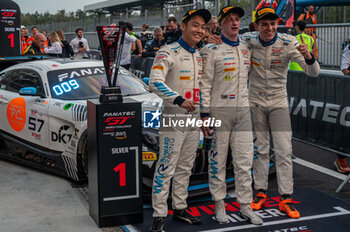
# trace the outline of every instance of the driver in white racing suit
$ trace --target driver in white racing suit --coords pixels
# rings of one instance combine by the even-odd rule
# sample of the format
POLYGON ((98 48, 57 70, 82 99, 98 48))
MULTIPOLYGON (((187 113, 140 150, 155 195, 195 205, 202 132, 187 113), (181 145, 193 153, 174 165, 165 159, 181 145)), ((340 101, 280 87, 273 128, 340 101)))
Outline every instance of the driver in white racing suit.
POLYGON ((317 77, 320 71, 319 65, 301 37, 302 45, 297 41, 296 37, 289 35, 277 32, 278 20, 278 16, 273 8, 267 7, 257 9, 255 27, 259 31, 245 33, 242 39, 248 43, 252 48, 251 69, 249 76, 250 83, 249 96, 253 121, 253 128, 257 138, 256 143, 259 155, 254 161, 253 167, 254 187, 257 191, 257 195, 251 205, 254 210, 260 210, 267 198, 268 179, 269 167, 270 135, 271 132, 276 162, 276 166, 278 190, 281 195, 281 200, 279 203, 279 209, 293 218, 299 218, 300 214, 293 205, 291 197, 293 190, 292 143, 291 141, 292 135, 286 88, 288 68, 289 62, 297 62, 308 76, 317 77))
POLYGON ((222 122, 221 127, 214 127, 213 134, 212 146, 209 152, 209 165, 208 169, 209 177, 209 187, 212 197, 215 202, 215 218, 220 224, 229 223, 225 208, 224 198, 226 197, 226 164, 229 147, 231 147, 235 178, 235 189, 237 200, 240 204, 240 212, 243 217, 248 219, 251 223, 259 225, 263 223, 262 219, 254 213, 250 206, 253 197, 252 188, 252 179, 251 172, 253 161, 253 138, 247 86, 248 82, 248 74, 250 67, 251 47, 245 42, 240 41, 238 37, 240 22, 244 14, 243 8, 228 6, 221 9, 218 17, 221 28, 221 38, 223 43, 218 45, 210 44, 205 47, 201 50, 204 68, 201 82, 202 104, 201 115, 203 122, 209 116, 222 122))
POLYGON ((149 87, 154 92, 164 100, 164 108, 162 114, 162 122, 167 122, 168 127, 162 123, 159 133, 159 142, 160 150, 158 159, 155 170, 152 193, 153 221, 150 231, 162 231, 164 223, 164 219, 168 213, 168 208, 167 201, 169 194, 170 183, 172 178, 172 194, 173 219, 191 224, 201 224, 200 219, 191 215, 186 210, 187 206, 186 199, 188 194, 187 189, 192 168, 196 157, 196 153, 199 143, 199 127, 187 126, 182 127, 168 124, 169 120, 176 122, 200 119, 198 105, 200 101, 199 83, 202 72, 202 59, 195 46, 203 37, 205 30, 205 25, 210 20, 211 16, 209 11, 203 9, 199 10, 188 11, 183 18, 181 23, 182 37, 176 42, 161 48, 158 52, 151 70, 149 87))

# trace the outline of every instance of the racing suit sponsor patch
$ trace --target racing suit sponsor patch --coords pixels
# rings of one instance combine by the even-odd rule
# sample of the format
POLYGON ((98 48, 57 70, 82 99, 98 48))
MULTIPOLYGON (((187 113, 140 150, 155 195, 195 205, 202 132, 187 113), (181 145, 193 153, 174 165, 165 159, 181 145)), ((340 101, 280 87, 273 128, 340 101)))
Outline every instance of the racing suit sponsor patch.
POLYGON ((158 69, 159 70, 164 70, 164 67, 162 66, 156 66, 152 67, 152 70, 158 69))
POLYGON ((195 88, 196 89, 184 89, 183 93, 183 97, 188 100, 192 100, 196 102, 199 102, 200 101, 200 97, 199 96, 200 90, 195 88))
POLYGON ((221 99, 235 99, 236 97, 236 95, 234 94, 222 94, 221 97, 221 99))
POLYGON ((231 72, 236 70, 236 68, 226 68, 225 67, 224 72, 231 72))
POLYGON ((180 76, 180 78, 178 79, 183 80, 191 80, 191 77, 189 76, 180 76))

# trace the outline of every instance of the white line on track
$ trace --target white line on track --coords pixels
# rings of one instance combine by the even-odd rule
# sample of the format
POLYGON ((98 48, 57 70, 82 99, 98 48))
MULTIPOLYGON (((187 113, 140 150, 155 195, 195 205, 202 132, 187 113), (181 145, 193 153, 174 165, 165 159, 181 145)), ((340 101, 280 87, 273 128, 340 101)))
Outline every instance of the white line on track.
POLYGON ((346 215, 350 214, 350 211, 344 209, 340 207, 334 207, 334 209, 338 211, 337 212, 322 214, 309 216, 301 217, 298 219, 287 219, 274 221, 268 222, 264 222, 264 224, 260 226, 249 224, 250 225, 234 226, 235 227, 218 228, 213 230, 209 230, 203 231, 201 232, 214 232, 243 230, 243 229, 256 228, 273 225, 280 224, 297 222, 311 220, 323 218, 327 218, 337 216, 346 215))
POLYGON ((339 179, 344 180, 346 179, 347 175, 343 174, 340 173, 323 167, 318 165, 304 160, 299 158, 293 158, 292 161, 303 166, 307 167, 320 172, 328 175, 339 179))

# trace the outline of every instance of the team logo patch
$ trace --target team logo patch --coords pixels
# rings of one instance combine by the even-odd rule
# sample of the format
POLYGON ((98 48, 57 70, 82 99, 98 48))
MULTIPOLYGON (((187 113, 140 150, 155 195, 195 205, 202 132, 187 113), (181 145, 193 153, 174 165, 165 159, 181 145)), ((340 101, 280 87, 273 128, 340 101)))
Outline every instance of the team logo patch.
POLYGON ((12 129, 18 132, 22 131, 25 125, 26 121, 26 110, 25 99, 21 97, 19 97, 10 101, 7 108, 7 118, 10 125, 12 129))

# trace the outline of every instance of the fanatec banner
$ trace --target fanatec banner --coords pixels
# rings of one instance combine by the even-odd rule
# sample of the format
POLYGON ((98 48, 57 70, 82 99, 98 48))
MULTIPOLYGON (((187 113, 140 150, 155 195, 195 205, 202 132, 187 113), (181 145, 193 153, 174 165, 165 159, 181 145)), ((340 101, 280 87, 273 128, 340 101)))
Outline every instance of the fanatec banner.
POLYGON ((322 70, 318 78, 311 78, 302 72, 296 71, 289 71, 288 76, 287 88, 288 92, 288 98, 292 123, 293 137, 309 142, 350 154, 350 144, 348 140, 350 136, 350 78, 341 74, 341 72, 326 70, 322 70))

